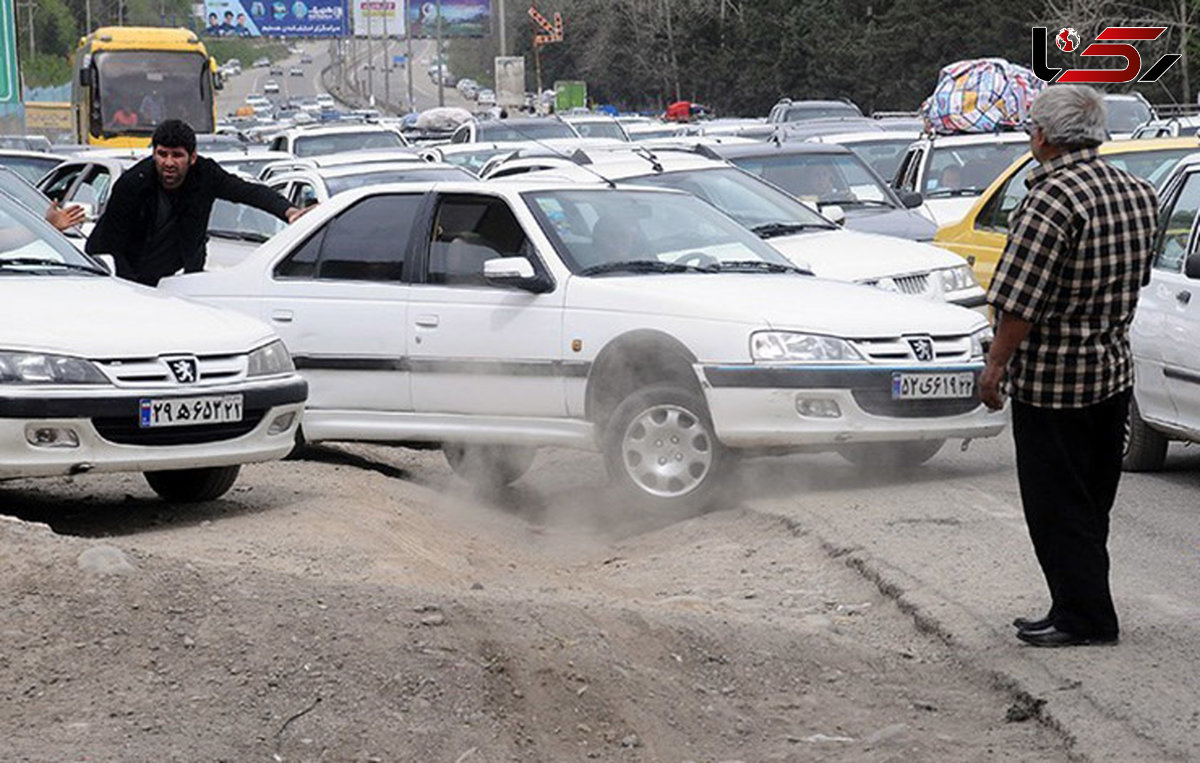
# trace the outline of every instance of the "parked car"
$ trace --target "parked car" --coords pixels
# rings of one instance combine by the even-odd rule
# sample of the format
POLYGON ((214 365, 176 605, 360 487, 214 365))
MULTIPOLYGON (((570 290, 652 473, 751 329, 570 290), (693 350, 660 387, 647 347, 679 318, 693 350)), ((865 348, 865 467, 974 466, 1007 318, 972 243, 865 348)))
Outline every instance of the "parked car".
POLYGON ((319 126, 289 129, 278 135, 270 143, 271 150, 288 152, 298 157, 310 157, 366 149, 381 149, 404 148, 408 143, 397 130, 382 125, 355 124, 319 126))
POLYGON ((6 167, 16 172, 30 182, 35 183, 49 171, 60 164, 63 160, 63 156, 36 151, 5 149, 0 151, 0 166, 6 167))
POLYGON ((926 206, 938 227, 952 224, 962 219, 977 198, 1016 157, 1029 149, 1029 137, 1023 132, 996 133, 922 137, 909 146, 892 180, 893 187, 904 193, 918 192, 924 197, 926 206))
POLYGON ((300 58, 300 64, 311 64, 313 61, 313 57, 308 53, 301 53, 300 58))
POLYGON ((809 120, 845 117, 863 117, 862 112, 858 106, 847 99, 839 100, 794 100, 785 97, 773 106, 766 120, 772 124, 782 124, 809 120))
POLYGON ((272 64, 269 68, 269 75, 274 76, 282 76, 284 72, 283 66, 279 64, 272 64))
POLYGON ((289 157, 268 163, 259 170, 258 178, 261 182, 273 179, 281 175, 293 172, 343 167, 353 165, 364 165, 382 163, 412 163, 417 166, 423 166, 424 158, 412 149, 390 149, 366 149, 304 157, 289 157))
POLYGON ((524 118, 492 119, 472 119, 461 124, 451 135, 450 143, 493 143, 543 141, 549 139, 565 139, 580 138, 579 134, 563 121, 555 117, 528 117, 524 118))
POLYGON ((677 189, 691 193, 744 225, 795 264, 825 278, 853 282, 936 301, 945 301, 965 307, 984 309, 984 292, 963 260, 938 246, 844 229, 775 186, 731 164, 688 151, 657 150, 650 152, 626 150, 606 152, 588 152, 585 157, 573 154, 571 164, 529 174, 524 177, 569 180, 588 185, 609 183, 677 189))
POLYGON ((164 295, 158 291, 111 277, 98 261, 79 252, 42 219, 41 215, 0 194, 0 273, 0 321, 6 327, 0 355, 0 479, 142 471, 152 489, 171 502, 204 501, 218 498, 232 487, 242 464, 280 458, 292 449, 308 386, 296 374, 287 350, 268 326, 256 320, 164 295))
POLYGON ((617 189, 528 180, 518 183, 374 186, 339 194, 230 269, 164 279, 159 288, 251 315, 271 315, 311 387, 303 434, 307 441, 352 440, 441 445, 453 470, 469 480, 494 485, 515 481, 531 466, 538 447, 555 445, 600 450, 618 487, 633 499, 656 508, 695 508, 712 504, 737 454, 830 449, 864 465, 918 464, 932 457, 947 439, 986 437, 1002 432, 1007 418, 980 405, 976 387, 989 330, 985 318, 969 310, 808 277, 742 226, 690 195, 662 189, 617 189))
POLYGON ((579 136, 587 138, 602 138, 626 142, 630 140, 622 125, 611 117, 599 114, 563 116, 561 120, 570 125, 579 136))
POLYGON ((305 76, 305 72, 303 68, 299 66, 292 66, 289 70, 289 76, 296 77, 301 77, 305 76))
MULTIPOLYGON (((1031 155, 1027 153, 1015 161, 991 184, 959 222, 939 228, 934 241, 970 261, 977 278, 982 284, 988 285, 1007 241, 1007 225, 1009 216, 1026 194, 1025 180, 1036 165, 1031 155)), ((1195 137, 1130 141, 1113 141, 1102 144, 1098 151, 1113 165, 1129 171, 1161 187, 1179 160, 1200 149, 1200 141, 1195 137)))
POLYGON ((922 205, 922 196, 914 192, 898 195, 855 154, 847 148, 835 144, 766 142, 730 145, 722 144, 707 146, 708 151, 814 205, 828 217, 829 207, 836 207, 847 228, 919 241, 932 241, 938 226, 917 211, 922 205))
POLYGON ((1147 99, 1140 93, 1133 92, 1129 93, 1105 93, 1104 98, 1107 115, 1107 127, 1110 140, 1128 139, 1138 127, 1155 119, 1157 115, 1147 99))
POLYGON ((1153 471, 1163 467, 1169 441, 1200 442, 1200 254, 1197 249, 1200 219, 1200 154, 1191 154, 1177 165, 1160 190, 1160 230, 1148 285, 1142 290, 1130 333, 1135 365, 1135 388, 1127 429, 1123 468, 1130 471, 1153 471))
POLYGON ((853 151, 882 178, 889 181, 895 177, 896 171, 912 143, 920 138, 920 131, 905 132, 891 131, 868 131, 860 132, 828 134, 809 137, 806 141, 843 145, 853 151))
POLYGON ((260 57, 253 62, 252 67, 257 68, 270 67, 271 63, 269 58, 264 57, 260 57))
POLYGON ((0 135, 0 149, 10 149, 40 152, 48 152, 52 150, 52 145, 50 139, 42 135, 0 135))
POLYGON ((279 94, 281 89, 279 84, 274 80, 267 80, 263 85, 263 94, 279 94))
POLYGON ((496 95, 493 89, 486 88, 482 88, 477 91, 476 100, 480 106, 487 107, 496 105, 496 95))
POLYGON ((1177 116, 1166 118, 1153 119, 1137 127, 1131 134, 1130 139, 1145 139, 1169 137, 1181 137, 1194 136, 1200 128, 1200 116, 1192 115, 1190 116, 1177 116))
POLYGON ((342 165, 318 169, 297 170, 272 176, 268 183, 270 187, 289 199, 293 206, 304 208, 313 204, 327 201, 334 195, 365 186, 411 182, 464 181, 479 180, 472 173, 463 168, 448 164, 441 164, 418 161, 406 161, 342 165))

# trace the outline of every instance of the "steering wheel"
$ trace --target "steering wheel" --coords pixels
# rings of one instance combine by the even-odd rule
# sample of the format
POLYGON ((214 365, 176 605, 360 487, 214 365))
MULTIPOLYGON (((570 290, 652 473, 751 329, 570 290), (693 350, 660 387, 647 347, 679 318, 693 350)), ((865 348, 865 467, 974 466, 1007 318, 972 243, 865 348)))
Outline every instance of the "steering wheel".
POLYGON ((718 259, 706 253, 698 251, 694 251, 685 254, 675 260, 675 264, 684 265, 692 265, 700 267, 717 264, 718 259))

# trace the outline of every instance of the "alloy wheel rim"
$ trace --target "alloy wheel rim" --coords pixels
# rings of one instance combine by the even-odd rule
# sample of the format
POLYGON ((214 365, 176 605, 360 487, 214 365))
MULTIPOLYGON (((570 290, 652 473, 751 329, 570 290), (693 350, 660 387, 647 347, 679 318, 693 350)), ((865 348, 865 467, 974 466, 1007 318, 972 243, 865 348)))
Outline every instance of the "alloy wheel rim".
POLYGON ((699 487, 711 472, 713 461, 713 440, 699 416, 678 405, 663 404, 648 408, 631 421, 622 438, 622 462, 628 476, 642 490, 654 496, 664 498, 677 498, 687 495, 699 487))

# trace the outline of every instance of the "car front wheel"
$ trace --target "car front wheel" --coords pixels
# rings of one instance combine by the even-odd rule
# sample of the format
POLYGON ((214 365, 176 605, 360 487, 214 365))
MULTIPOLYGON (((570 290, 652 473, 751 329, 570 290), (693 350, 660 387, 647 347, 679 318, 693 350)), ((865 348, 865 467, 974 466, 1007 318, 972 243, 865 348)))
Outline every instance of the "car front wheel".
POLYGON ((143 475, 152 489, 165 500, 178 503, 194 503, 214 500, 224 495, 233 485, 240 471, 240 465, 231 466, 147 472, 143 475))
POLYGON ((1158 471, 1163 467, 1169 442, 1167 437, 1152 428, 1142 419, 1135 399, 1130 399, 1125 427, 1122 466, 1123 471, 1137 472, 1142 471, 1158 471))
POLYGON ((718 441, 704 400, 687 389, 672 385, 655 385, 633 392, 617 406, 608 423, 604 445, 604 453, 608 470, 620 490, 635 500, 656 509, 696 512, 711 508, 722 497, 729 480, 733 458, 731 452, 718 441))

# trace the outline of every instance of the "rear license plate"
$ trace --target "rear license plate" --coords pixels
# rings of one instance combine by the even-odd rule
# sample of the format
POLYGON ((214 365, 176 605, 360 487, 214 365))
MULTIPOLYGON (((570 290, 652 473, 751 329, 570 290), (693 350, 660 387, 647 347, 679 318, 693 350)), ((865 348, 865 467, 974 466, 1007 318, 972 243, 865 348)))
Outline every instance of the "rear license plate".
POLYGON ((899 400, 952 399, 970 398, 975 395, 974 372, 928 373, 907 373, 897 372, 892 375, 892 399, 899 400))
POLYGON ((148 428, 240 422, 243 416, 243 395, 225 395, 202 397, 158 399, 141 399, 139 407, 139 424, 141 428, 148 428))

